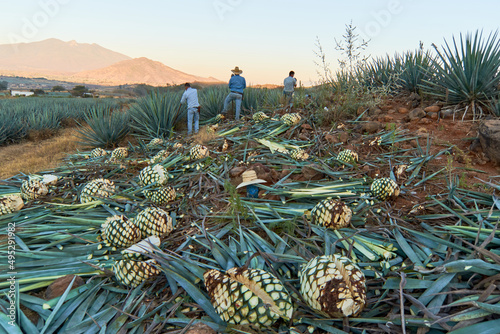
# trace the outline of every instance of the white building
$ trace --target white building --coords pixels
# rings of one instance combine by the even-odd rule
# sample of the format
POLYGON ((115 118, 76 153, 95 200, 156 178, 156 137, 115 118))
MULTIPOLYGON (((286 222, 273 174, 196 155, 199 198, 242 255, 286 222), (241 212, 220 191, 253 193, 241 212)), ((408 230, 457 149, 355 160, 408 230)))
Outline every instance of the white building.
POLYGON ((11 96, 29 96, 34 95, 34 92, 28 91, 15 90, 11 90, 11 96))

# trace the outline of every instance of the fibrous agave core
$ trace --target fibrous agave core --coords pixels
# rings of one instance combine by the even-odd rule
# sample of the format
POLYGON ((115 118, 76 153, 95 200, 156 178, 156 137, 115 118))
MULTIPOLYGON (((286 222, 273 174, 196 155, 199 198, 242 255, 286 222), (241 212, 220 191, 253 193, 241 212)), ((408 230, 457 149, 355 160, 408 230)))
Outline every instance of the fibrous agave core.
POLYGON ((195 160, 204 158, 208 156, 209 156, 209 151, 207 147, 202 145, 197 144, 191 148, 189 153, 190 157, 191 160, 195 160))
POLYGON ((32 180, 27 180, 23 181, 21 188, 21 195, 24 199, 29 200, 37 199, 48 194, 48 189, 47 185, 43 182, 39 180, 35 179, 30 179, 32 180))
POLYGON ((270 326, 281 317, 287 320, 290 319, 293 313, 293 307, 290 296, 283 284, 272 274, 260 269, 250 269, 243 267, 239 268, 233 268, 224 273, 214 269, 206 272, 204 275, 204 282, 212 303, 217 312, 223 320, 229 323, 239 325, 255 325, 259 327, 263 327, 270 326))
POLYGON ((319 256, 312 259, 305 265, 299 273, 300 281, 300 291, 304 299, 311 308, 326 316, 333 317, 346 317, 359 315, 366 305, 366 280, 364 275, 360 269, 346 257, 336 254, 328 256, 319 256))
POLYGON ((80 201, 82 204, 109 197, 113 195, 116 191, 116 187, 113 181, 107 180, 108 179, 98 178, 86 183, 80 194, 80 201))
POLYGON ((326 199, 319 202, 311 211, 311 215, 313 223, 324 226, 328 228, 334 229, 338 229, 348 227, 352 216, 352 210, 343 202, 339 200, 331 199, 326 199))
POLYGON ((141 170, 139 177, 139 183, 143 186, 148 186, 152 185, 156 187, 159 187, 166 184, 169 176, 167 172, 163 166, 159 164, 156 164, 152 166, 148 166, 141 170))
POLYGON ((9 214, 20 210, 24 207, 24 203, 22 198, 18 195, 9 195, 0 198, 0 215, 9 214))

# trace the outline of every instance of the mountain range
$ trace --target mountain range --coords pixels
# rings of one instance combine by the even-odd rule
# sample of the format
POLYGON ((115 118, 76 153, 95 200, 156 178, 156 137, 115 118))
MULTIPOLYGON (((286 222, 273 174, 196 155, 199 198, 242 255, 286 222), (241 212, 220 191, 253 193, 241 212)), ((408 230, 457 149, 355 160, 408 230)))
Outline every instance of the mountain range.
POLYGON ((168 84, 177 84, 188 82, 219 83, 220 81, 212 77, 206 78, 178 71, 160 62, 143 57, 134 59, 125 55, 105 48, 97 44, 78 43, 74 41, 66 42, 52 38, 43 41, 27 43, 7 44, 0 45, 0 75, 31 77, 43 77, 48 79, 102 85, 148 84, 154 86, 164 86, 168 84))

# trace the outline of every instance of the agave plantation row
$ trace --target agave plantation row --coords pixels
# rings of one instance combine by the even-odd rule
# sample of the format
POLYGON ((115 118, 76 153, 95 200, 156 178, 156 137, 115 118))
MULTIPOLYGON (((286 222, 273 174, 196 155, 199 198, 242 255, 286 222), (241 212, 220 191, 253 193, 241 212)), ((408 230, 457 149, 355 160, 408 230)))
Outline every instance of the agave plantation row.
POLYGON ((89 110, 96 108, 110 110, 119 108, 121 101, 110 99, 95 100, 89 99, 55 98, 42 98, 34 97, 32 98, 4 99, 0 101, 0 145, 18 141, 27 137, 31 131, 55 131, 75 121, 82 121, 85 117, 89 110))
MULTIPOLYGON (((113 147, 130 132, 146 137, 168 137, 176 124, 185 118, 185 108, 179 108, 180 93, 172 90, 165 93, 154 91, 147 96, 136 100, 106 99, 45 98, 41 97, 0 100, 0 145, 17 141, 27 137, 30 131, 56 131, 74 120, 81 125, 79 129, 83 143, 89 146, 106 147, 113 147)), ((215 117, 221 110, 228 91, 227 87, 214 86, 200 89, 199 97, 202 108, 201 117, 202 121, 215 117)), ((254 110, 264 107, 273 108, 279 106, 282 92, 278 89, 266 89, 250 88, 245 91, 245 97, 242 107, 246 110, 254 110)), ((304 96, 303 91, 298 97, 304 96)))

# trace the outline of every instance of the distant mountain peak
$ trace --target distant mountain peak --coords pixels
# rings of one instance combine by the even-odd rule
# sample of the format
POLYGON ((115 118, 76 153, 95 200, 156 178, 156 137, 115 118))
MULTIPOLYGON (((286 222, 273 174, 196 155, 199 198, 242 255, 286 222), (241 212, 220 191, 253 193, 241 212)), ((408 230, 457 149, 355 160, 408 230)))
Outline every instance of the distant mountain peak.
POLYGON ((86 70, 91 70, 105 67, 120 61, 130 59, 130 57, 95 44, 79 43, 74 40, 67 42, 54 38, 50 38, 42 41, 28 43, 10 44, 0 45, 0 69, 4 70, 19 71, 35 71, 39 73, 49 72, 68 73, 74 73, 86 70))
POLYGON ((122 61, 107 67, 95 70, 81 72, 72 76, 72 80, 82 81, 95 84, 109 85, 130 84, 146 84, 154 86, 163 86, 167 84, 179 84, 187 82, 220 83, 220 81, 212 77, 208 78, 193 75, 180 71, 174 69, 160 62, 144 57, 141 57, 122 61))
POLYGON ((65 81, 81 80, 83 82, 91 84, 112 85, 143 83, 157 86, 169 84, 177 84, 185 82, 220 82, 216 79, 200 77, 182 72, 167 66, 160 62, 144 57, 132 58, 125 55, 105 48, 97 44, 79 43, 73 39, 67 42, 54 38, 51 38, 37 42, 0 45, 0 73, 11 75, 52 78, 65 81))

